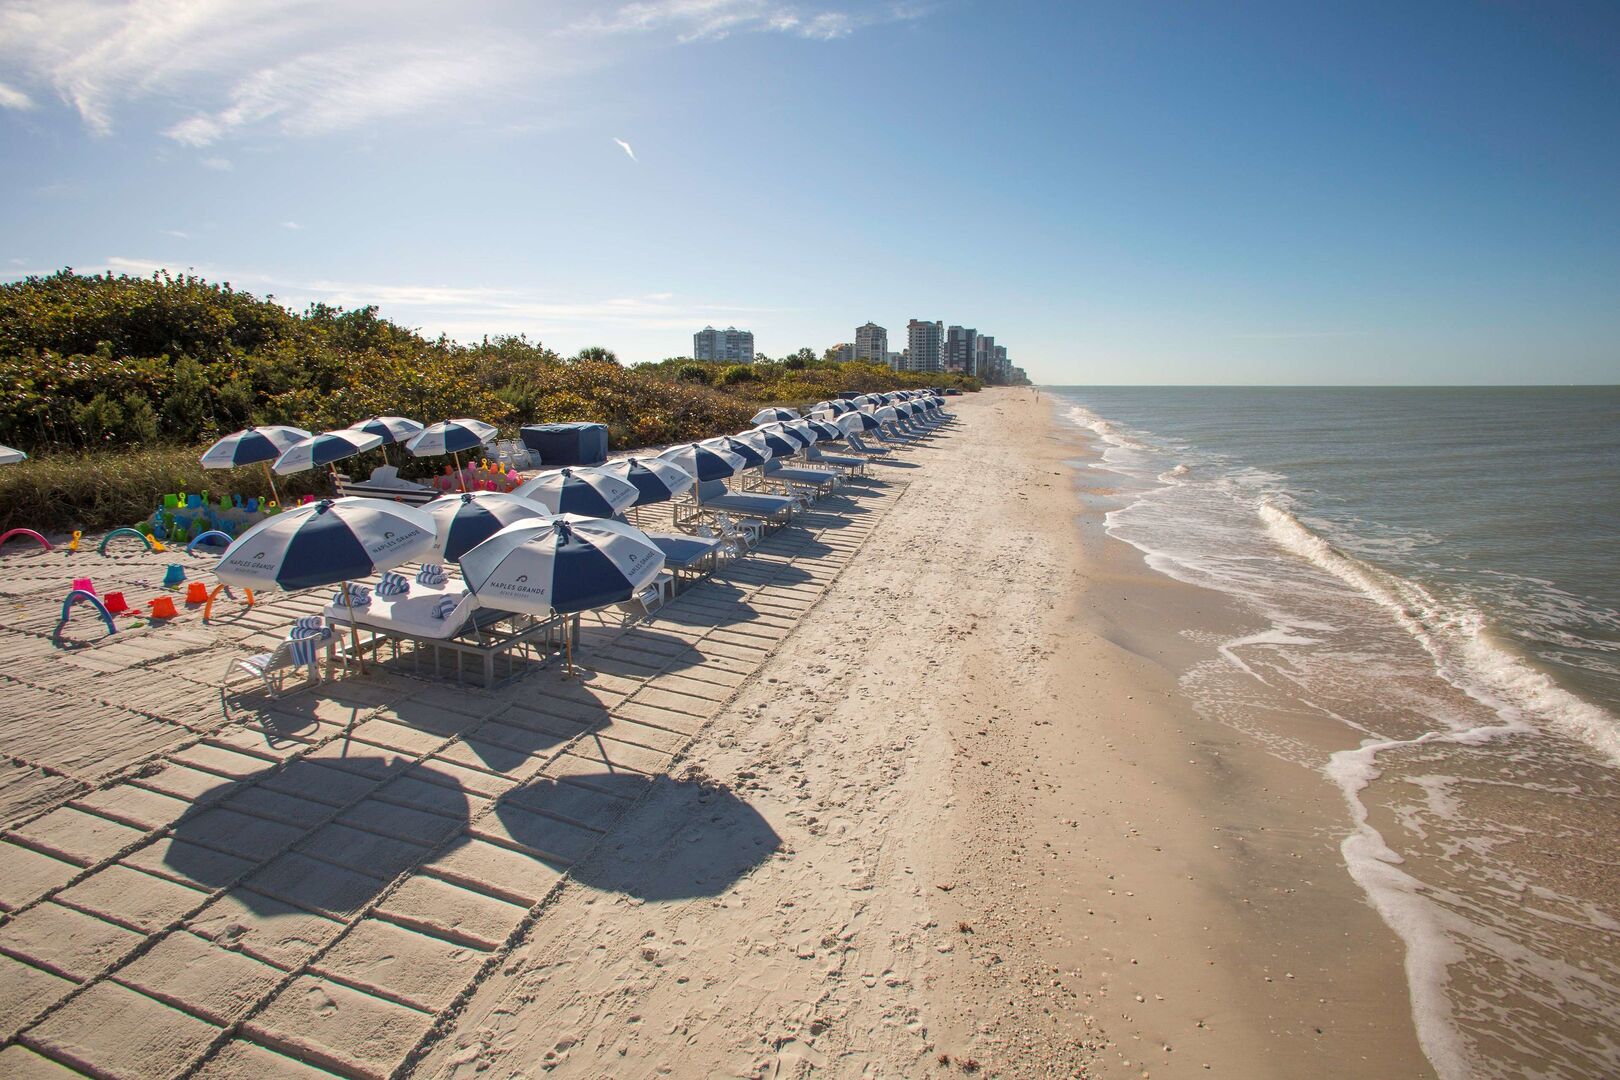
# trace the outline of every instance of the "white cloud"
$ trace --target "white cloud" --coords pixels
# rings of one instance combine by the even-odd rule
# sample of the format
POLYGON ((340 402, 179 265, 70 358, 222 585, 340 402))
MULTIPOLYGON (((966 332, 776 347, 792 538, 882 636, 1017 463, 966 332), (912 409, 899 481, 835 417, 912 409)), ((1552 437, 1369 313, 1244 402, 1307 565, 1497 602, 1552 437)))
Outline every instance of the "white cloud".
POLYGON ((0 83, 0 107, 16 110, 28 110, 35 107, 33 100, 26 94, 4 83, 0 83))
POLYGON ((192 234, 181 230, 171 229, 160 230, 165 235, 180 239, 190 239, 192 234))
POLYGON ((639 162, 631 145, 624 140, 615 137, 612 141, 618 145, 627 155, 633 162, 639 162))
POLYGON ((766 313, 773 309, 695 301, 667 291, 619 297, 567 297, 514 288, 462 287, 416 283, 375 283, 326 280, 298 281, 259 272, 234 273, 215 267, 186 265, 182 260, 159 261, 113 256, 101 267, 80 267, 81 273, 107 271, 145 277, 160 271, 191 273, 263 295, 274 295, 280 303, 297 310, 314 301, 349 309, 377 304, 383 316, 431 335, 442 333, 467 342, 489 335, 523 332, 544 339, 556 333, 572 334, 623 329, 689 331, 693 325, 738 321, 741 316, 766 313))
POLYGON ((289 230, 300 231, 305 228, 303 225, 295 221, 288 220, 282 223, 282 227, 289 230))
POLYGON ((209 156, 201 159, 200 163, 206 168, 217 171, 232 171, 234 167, 233 163, 228 159, 216 156, 209 156))
POLYGON ((469 117, 500 125, 519 111, 532 118, 547 88, 582 71, 621 62, 634 43, 715 40, 740 32, 775 32, 828 41, 880 23, 917 18, 923 8, 868 0, 647 0, 611 8, 585 0, 534 5, 515 0, 488 0, 471 9, 423 0, 177 0, 12 0, 0 8, 0 69, 23 88, 0 82, 0 107, 32 108, 41 91, 70 105, 93 133, 110 133, 119 115, 140 103, 172 111, 163 133, 185 146, 204 147, 244 135, 308 136, 359 130, 402 118, 469 117))

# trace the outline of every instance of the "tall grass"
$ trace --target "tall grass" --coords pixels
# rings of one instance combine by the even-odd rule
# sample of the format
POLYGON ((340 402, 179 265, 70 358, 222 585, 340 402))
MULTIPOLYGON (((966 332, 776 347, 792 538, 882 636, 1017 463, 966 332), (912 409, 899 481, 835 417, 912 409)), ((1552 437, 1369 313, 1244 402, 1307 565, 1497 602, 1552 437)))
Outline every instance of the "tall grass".
MULTIPOLYGON (((262 467, 210 471, 199 465, 200 447, 139 449, 56 455, 0 467, 0 531, 21 527, 46 532, 91 531, 131 525, 148 518, 165 493, 180 492, 268 496, 269 492, 262 467)), ((277 485, 283 496, 325 491, 327 483, 322 473, 313 472, 277 478, 277 485)))

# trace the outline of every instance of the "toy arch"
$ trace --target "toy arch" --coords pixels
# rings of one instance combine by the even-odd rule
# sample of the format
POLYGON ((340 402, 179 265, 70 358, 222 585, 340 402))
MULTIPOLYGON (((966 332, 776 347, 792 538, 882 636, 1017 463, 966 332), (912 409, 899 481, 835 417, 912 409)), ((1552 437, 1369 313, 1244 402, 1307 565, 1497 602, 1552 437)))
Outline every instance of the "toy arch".
MULTIPOLYGON (((230 586, 224 583, 219 583, 210 593, 203 610, 202 617, 204 622, 209 620, 216 598, 223 592, 230 596, 234 596, 230 586)), ((244 606, 251 608, 255 601, 252 589, 244 589, 245 595, 244 606)))
POLYGON ((72 589, 63 602, 60 620, 52 634, 53 639, 58 638, 69 620, 73 605, 77 603, 87 603, 97 612, 105 623, 109 633, 117 633, 117 627, 113 617, 108 611, 102 601, 93 593, 80 589, 72 589))
POLYGON ((31 538, 36 541, 47 551, 53 550, 51 543, 43 536, 34 530, 23 528, 15 528, 0 534, 0 547, 13 537, 18 536, 31 538))
POLYGON ((186 545, 186 554, 191 554, 198 545, 206 541, 220 541, 228 546, 233 538, 228 534, 219 530, 210 530, 199 534, 186 545))
POLYGON ((154 546, 151 538, 135 529, 126 527, 112 530, 103 538, 98 548, 98 554, 105 555, 109 543, 114 539, 121 536, 132 536, 140 539, 149 551, 157 550, 154 546))

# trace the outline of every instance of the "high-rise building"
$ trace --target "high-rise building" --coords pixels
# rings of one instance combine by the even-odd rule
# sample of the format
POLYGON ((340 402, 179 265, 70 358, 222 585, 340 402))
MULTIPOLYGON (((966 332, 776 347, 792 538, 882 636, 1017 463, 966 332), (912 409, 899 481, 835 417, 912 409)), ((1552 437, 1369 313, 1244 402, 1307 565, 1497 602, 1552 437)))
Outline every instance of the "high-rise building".
POLYGON ((974 346, 974 357, 972 366, 968 371, 979 378, 987 380, 991 378, 994 366, 995 340, 993 335, 980 334, 976 338, 974 346))
POLYGON ((853 343, 839 343, 831 348, 831 359, 836 362, 848 362, 855 359, 855 347, 853 343))
POLYGON ((855 344, 855 359, 880 363, 887 363, 887 330, 870 321, 856 329, 855 344))
POLYGON ((694 334, 694 358, 698 360, 723 361, 739 363, 751 363, 754 358, 754 336, 752 332, 729 327, 722 331, 710 326, 694 334))
POLYGON ((1009 383, 1023 380, 1022 370, 1012 368, 1009 361, 1006 346, 995 346, 992 361, 992 381, 999 383, 1009 383), (1015 380, 1012 373, 1018 370, 1018 375, 1015 380))
POLYGON ((895 371, 904 370, 904 352, 889 351, 886 356, 887 363, 890 368, 895 371))
POLYGON ((905 360, 905 371, 936 372, 942 370, 942 350, 943 322, 912 319, 908 323, 908 345, 905 360))
POLYGON ((945 370, 972 374, 975 355, 976 330, 954 325, 949 327, 944 339, 942 360, 945 370))

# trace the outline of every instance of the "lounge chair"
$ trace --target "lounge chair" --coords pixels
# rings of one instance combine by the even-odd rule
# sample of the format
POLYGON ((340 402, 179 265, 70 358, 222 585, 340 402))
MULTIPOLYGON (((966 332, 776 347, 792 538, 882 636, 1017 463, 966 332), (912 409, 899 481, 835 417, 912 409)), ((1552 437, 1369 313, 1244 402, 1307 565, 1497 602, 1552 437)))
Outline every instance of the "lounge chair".
POLYGON ((872 457, 880 457, 892 453, 887 447, 878 447, 866 443, 860 434, 853 432, 846 436, 846 442, 849 447, 862 454, 872 457))
POLYGON ((233 657, 227 664, 221 683, 221 692, 228 692, 231 676, 239 671, 248 673, 261 681, 268 696, 275 699, 285 684, 286 674, 300 666, 308 669, 307 685, 313 685, 320 681, 319 659, 334 631, 319 616, 302 618, 297 621, 288 636, 271 651, 244 657, 233 657))
POLYGON ((738 493, 729 491, 722 480, 699 481, 696 490, 697 502, 704 510, 730 512, 784 524, 790 518, 796 501, 790 497, 758 493, 738 493))
POLYGON ((357 481, 337 473, 336 486, 337 494, 341 496, 353 495, 394 500, 410 504, 423 504, 443 494, 437 489, 400 478, 397 467, 392 465, 382 465, 373 470, 369 478, 363 481, 357 481))
POLYGON ((773 458, 765 464, 763 472, 766 479, 787 483, 790 487, 810 489, 818 497, 831 491, 839 482, 839 474, 833 470, 818 468, 803 468, 784 465, 773 458))
POLYGON ((812 445, 803 451, 805 459, 845 470, 850 475, 865 475, 867 460, 862 457, 823 453, 818 446, 812 445))

